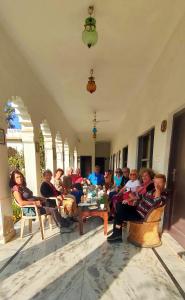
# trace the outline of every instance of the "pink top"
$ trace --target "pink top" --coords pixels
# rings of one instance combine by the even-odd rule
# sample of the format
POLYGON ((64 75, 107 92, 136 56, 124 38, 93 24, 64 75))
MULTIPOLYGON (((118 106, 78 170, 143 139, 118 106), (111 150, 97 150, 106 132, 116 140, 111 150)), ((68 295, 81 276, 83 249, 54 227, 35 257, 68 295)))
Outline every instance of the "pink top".
POLYGON ((74 174, 71 175, 72 180, 72 184, 79 183, 80 183, 84 180, 83 179, 80 175, 74 174))

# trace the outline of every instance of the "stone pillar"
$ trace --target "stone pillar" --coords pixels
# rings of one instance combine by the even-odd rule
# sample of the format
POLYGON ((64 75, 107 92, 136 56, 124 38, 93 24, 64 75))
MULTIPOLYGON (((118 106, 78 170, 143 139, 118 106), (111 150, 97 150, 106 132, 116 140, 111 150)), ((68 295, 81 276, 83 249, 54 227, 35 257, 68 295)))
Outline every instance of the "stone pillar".
POLYGON ((66 172, 69 167, 69 147, 67 143, 65 143, 64 146, 64 169, 66 175, 66 172))
POLYGON ((46 136, 44 133, 44 142, 45 158, 45 163, 46 169, 50 169, 53 172, 54 171, 53 156, 52 138, 51 136, 46 136))
MULTIPOLYGON (((7 148, 6 144, 0 144, 0 241, 1 243, 5 243, 12 239, 12 238, 15 234, 14 226, 13 221, 12 207, 11 206, 12 201, 8 184, 9 182, 8 165, 8 161, 7 148)), ((4 117, 3 113, 0 113, 0 137, 1 143, 3 140, 3 133, 2 128, 6 133, 6 125, 4 121, 4 117)))
POLYGON ((58 168, 62 168, 63 170, 63 145, 61 140, 56 140, 56 167, 58 168))
POLYGON ((22 126, 22 137, 24 156, 25 168, 25 172, 26 180, 28 188, 32 190, 34 195, 39 195, 40 191, 41 178, 40 169, 40 165, 39 144, 39 139, 35 142, 33 130, 34 129, 30 127, 26 127, 22 126))
POLYGON ((74 153, 74 170, 78 169, 77 168, 77 152, 75 148, 74 153))
POLYGON ((53 172, 56 170, 57 166, 57 158, 56 147, 53 147, 53 172))

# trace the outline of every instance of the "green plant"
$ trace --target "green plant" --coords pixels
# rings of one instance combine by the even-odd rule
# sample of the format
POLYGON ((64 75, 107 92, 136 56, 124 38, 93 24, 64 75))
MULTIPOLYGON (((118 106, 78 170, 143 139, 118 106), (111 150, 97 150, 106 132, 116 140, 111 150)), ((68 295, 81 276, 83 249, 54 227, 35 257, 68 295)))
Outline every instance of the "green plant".
POLYGON ((13 220, 15 224, 19 219, 20 221, 21 215, 21 211, 20 206, 19 208, 15 202, 14 200, 12 203, 13 216, 13 220))
POLYGON ((101 204, 105 204, 106 202, 106 196, 104 195, 103 194, 100 198, 99 203, 101 204))
POLYGON ((8 163, 10 171, 10 172, 16 169, 18 169, 22 172, 24 173, 24 167, 25 169, 24 161, 24 157, 22 152, 23 151, 19 152, 15 149, 11 147, 8 147, 8 163))

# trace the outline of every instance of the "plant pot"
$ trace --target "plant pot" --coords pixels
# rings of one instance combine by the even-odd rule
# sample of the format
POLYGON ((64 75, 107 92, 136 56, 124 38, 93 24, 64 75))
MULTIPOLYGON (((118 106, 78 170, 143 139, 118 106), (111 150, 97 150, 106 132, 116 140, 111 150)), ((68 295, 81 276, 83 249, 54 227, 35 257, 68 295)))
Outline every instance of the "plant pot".
POLYGON ((102 209, 103 210, 105 206, 105 204, 100 204, 100 209, 102 209))

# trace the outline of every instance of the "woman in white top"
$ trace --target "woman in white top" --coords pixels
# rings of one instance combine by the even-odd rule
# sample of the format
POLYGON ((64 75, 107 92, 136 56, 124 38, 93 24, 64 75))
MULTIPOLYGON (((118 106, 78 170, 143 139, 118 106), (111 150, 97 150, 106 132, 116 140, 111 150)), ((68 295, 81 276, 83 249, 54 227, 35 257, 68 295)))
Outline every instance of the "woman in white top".
POLYGON ((138 187, 141 185, 139 180, 138 179, 138 173, 136 169, 132 169, 129 175, 129 177, 130 179, 120 191, 119 193, 122 193, 126 191, 130 191, 134 193, 136 192, 138 187))

